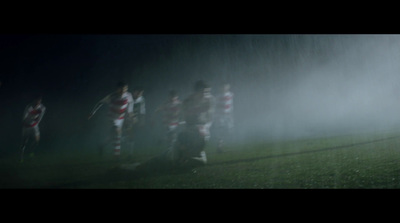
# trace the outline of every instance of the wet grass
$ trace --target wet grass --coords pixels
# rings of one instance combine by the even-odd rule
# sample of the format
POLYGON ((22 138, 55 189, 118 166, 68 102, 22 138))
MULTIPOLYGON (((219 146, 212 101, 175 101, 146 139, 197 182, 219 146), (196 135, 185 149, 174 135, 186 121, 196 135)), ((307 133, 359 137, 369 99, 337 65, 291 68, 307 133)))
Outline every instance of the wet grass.
MULTIPOLYGON (((223 154, 217 154, 212 146, 207 147, 209 165, 192 169, 175 169, 171 170, 159 169, 139 173, 115 168, 116 164, 113 160, 111 153, 105 153, 103 157, 99 157, 96 152, 78 152, 44 153, 22 163, 18 163, 16 156, 7 157, 0 160, 0 173, 1 179, 0 188, 18 188, 115 189, 123 188, 132 189, 147 189, 152 188, 171 189, 254 189, 260 188, 287 189, 318 189, 363 188, 367 189, 384 188, 400 188, 400 134, 390 133, 351 135, 333 137, 282 141, 275 141, 253 144, 230 146, 223 154)), ((129 163, 146 160, 162 152, 160 148, 148 148, 134 153, 134 160, 129 160, 127 156, 123 154, 123 163, 129 163)))

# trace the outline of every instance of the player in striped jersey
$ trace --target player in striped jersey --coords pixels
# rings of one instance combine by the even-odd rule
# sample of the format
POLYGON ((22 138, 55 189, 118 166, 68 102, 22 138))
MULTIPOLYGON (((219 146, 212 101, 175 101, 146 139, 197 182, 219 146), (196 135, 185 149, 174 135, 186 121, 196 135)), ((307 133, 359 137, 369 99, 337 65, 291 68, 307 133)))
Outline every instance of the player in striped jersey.
POLYGON ((143 95, 145 90, 141 87, 135 87, 132 92, 133 102, 133 108, 132 115, 129 119, 128 125, 124 125, 124 133, 123 141, 127 144, 129 151, 129 156, 132 156, 133 150, 136 143, 137 147, 137 142, 143 135, 145 124, 146 110, 146 106, 145 99, 143 95))
POLYGON ((173 146, 176 140, 178 131, 178 128, 181 123, 182 119, 182 103, 179 99, 179 97, 176 91, 172 89, 169 93, 169 97, 167 101, 163 103, 160 107, 157 108, 155 112, 158 113, 162 113, 162 121, 163 127, 166 131, 165 140, 167 143, 169 149, 171 149, 173 146))
POLYGON ((23 114, 22 125, 23 125, 22 130, 22 134, 21 157, 21 161, 23 163, 25 150, 29 151, 32 158, 35 149, 40 141, 40 136, 39 125, 44 115, 46 108, 42 103, 42 98, 43 97, 39 96, 34 99, 32 103, 27 106, 26 107, 23 114), (35 138, 34 139, 31 145, 27 146, 31 138, 35 138))
POLYGON ((232 133, 234 125, 233 114, 233 100, 234 94, 230 90, 230 84, 226 83, 222 87, 222 94, 217 97, 217 101, 215 117, 215 126, 218 143, 217 152, 223 152, 222 148, 224 143, 224 140, 232 133))
POLYGON ((114 92, 108 95, 97 103, 92 111, 89 115, 89 120, 97 111, 97 110, 105 104, 109 104, 109 113, 108 113, 111 126, 112 126, 111 133, 111 137, 107 141, 100 149, 100 153, 102 152, 102 148, 106 145, 113 139, 114 143, 114 155, 119 159, 121 148, 121 143, 122 129, 124 121, 126 114, 131 117, 133 116, 133 101, 132 94, 128 90, 128 85, 122 81, 117 84, 117 90, 114 92))

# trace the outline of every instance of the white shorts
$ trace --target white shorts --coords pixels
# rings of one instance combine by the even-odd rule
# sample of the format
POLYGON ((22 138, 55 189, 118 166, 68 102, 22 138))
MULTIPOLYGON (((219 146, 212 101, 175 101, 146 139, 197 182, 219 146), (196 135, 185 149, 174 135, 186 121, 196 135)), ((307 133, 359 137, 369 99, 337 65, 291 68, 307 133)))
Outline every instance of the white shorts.
POLYGON ((22 132, 23 137, 26 138, 26 137, 35 136, 35 137, 40 136, 40 133, 38 125, 37 125, 33 127, 23 127, 22 132))
POLYGON ((123 127, 124 119, 115 119, 110 121, 112 121, 112 126, 116 128, 121 128, 123 127))

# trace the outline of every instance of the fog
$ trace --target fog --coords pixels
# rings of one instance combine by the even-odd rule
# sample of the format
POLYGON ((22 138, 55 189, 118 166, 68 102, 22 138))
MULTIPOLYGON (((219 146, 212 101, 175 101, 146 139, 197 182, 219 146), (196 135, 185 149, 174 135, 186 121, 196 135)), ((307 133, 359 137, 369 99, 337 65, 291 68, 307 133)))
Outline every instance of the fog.
MULTIPOLYGON (((6 71, 12 74, 1 88, 3 101, 2 118, 12 130, 4 130, 2 142, 17 145, 20 134, 19 126, 12 124, 20 121, 25 104, 29 103, 30 92, 38 90, 44 93, 43 103, 49 108, 41 124, 42 141, 51 147, 88 148, 95 146, 106 131, 104 126, 105 108, 92 120, 87 122, 87 115, 98 100, 114 90, 115 83, 122 79, 128 82, 130 87, 143 86, 149 121, 159 122, 159 118, 153 114, 154 109, 164 101, 169 90, 176 89, 182 100, 189 95, 196 80, 203 79, 211 85, 213 94, 217 95, 222 82, 231 82, 231 89, 234 94, 235 142, 248 143, 258 140, 292 139, 306 137, 317 137, 368 131, 382 131, 397 127, 400 121, 399 88, 400 35, 252 35, 248 34, 226 35, 64 35, 61 42, 54 41, 54 36, 47 37, 41 44, 55 49, 46 51, 47 58, 37 59, 33 50, 28 56, 14 53, 18 61, 6 71), (25 64, 32 58, 32 63, 25 64)), ((152 142, 161 135, 160 125, 155 124, 148 127, 146 142, 152 142)))
POLYGON ((285 139, 327 136, 362 132, 387 130, 398 126, 400 109, 398 101, 399 77, 399 35, 202 35, 200 36, 187 36, 169 47, 150 62, 144 64, 141 71, 143 76, 157 76, 152 83, 155 87, 148 94, 151 103, 159 101, 158 95, 164 95, 167 89, 176 88, 183 98, 188 95, 195 80, 204 79, 212 86, 214 95, 218 94, 219 86, 225 81, 230 82, 235 96, 234 102, 236 127, 235 132, 237 141, 248 142, 258 139, 285 139))
POLYGON ((285 37, 292 41, 282 54, 277 53, 277 63, 268 62, 269 58, 261 53, 253 57, 249 70, 253 72, 253 77, 249 75, 236 90, 246 97, 237 96, 236 104, 244 105, 238 112, 241 117, 248 113, 247 120, 242 122, 243 132, 249 133, 247 137, 254 135, 260 135, 266 137, 284 137, 284 138, 343 134, 364 130, 377 131, 395 127, 399 120, 398 114, 399 110, 398 98, 399 66, 397 62, 399 58, 398 36, 315 36, 285 37), (296 50, 296 45, 300 42, 302 48, 296 50))

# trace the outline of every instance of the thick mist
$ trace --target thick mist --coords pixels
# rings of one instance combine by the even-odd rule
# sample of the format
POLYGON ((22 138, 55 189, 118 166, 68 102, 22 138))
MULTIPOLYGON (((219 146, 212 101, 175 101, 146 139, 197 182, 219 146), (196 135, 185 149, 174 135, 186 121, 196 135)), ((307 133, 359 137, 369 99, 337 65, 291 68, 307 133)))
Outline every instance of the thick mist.
MULTIPOLYGON (((353 133, 358 132, 386 130, 397 126, 400 120, 399 115, 400 107, 398 101, 399 78, 400 36, 394 35, 202 35, 198 36, 188 36, 176 42, 151 61, 142 65, 142 75, 155 77, 147 83, 152 86, 147 93, 149 104, 158 102, 161 95, 165 95, 168 89, 178 89, 182 99, 189 94, 195 80, 203 79, 209 82, 213 88, 213 94, 217 95, 222 82, 230 82, 235 96, 234 102, 236 126, 235 131, 235 140, 245 142, 257 139, 287 139, 303 137, 314 137, 353 133)), ((134 75, 131 82, 135 82, 134 75)))

